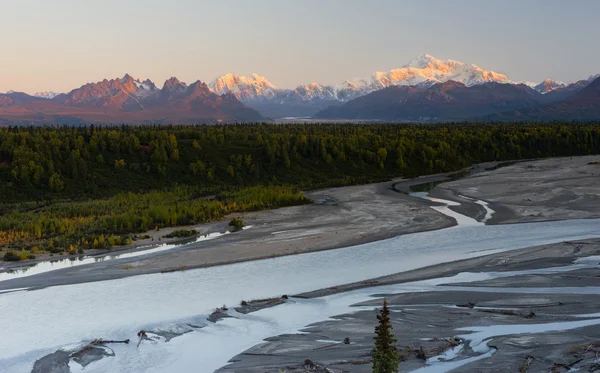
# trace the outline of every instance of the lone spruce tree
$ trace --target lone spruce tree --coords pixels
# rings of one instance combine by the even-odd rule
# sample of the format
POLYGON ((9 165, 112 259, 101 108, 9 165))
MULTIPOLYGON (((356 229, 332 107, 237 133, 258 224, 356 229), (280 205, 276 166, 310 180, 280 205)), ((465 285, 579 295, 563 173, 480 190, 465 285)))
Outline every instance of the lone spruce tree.
POLYGON ((379 324, 375 329, 375 349, 373 361, 373 373, 397 373, 400 360, 398 352, 395 346, 397 341, 392 332, 393 327, 392 327, 389 316, 390 312, 387 304, 387 300, 384 299, 383 307, 377 316, 379 324))

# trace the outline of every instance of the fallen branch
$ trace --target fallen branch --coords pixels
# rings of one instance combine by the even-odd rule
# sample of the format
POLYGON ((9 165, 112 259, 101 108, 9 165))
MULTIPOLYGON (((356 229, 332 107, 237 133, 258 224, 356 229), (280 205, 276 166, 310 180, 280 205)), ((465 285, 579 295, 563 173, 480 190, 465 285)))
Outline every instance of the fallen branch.
POLYGON ((527 356, 525 360, 520 369, 520 373, 527 373, 529 367, 534 359, 534 357, 532 356, 527 356))
POLYGON ((89 344, 95 345, 114 344, 128 344, 130 341, 130 339, 122 340, 105 340, 101 338, 97 339, 95 339, 89 344))
POLYGON ((468 303, 460 304, 456 304, 457 307, 464 308, 468 308, 472 309, 474 308, 476 304, 472 302, 466 302, 468 303))
POLYGON ((74 357, 83 353, 90 350, 94 349, 94 346, 102 346, 108 344, 127 344, 131 341, 129 339, 123 340, 107 340, 100 338, 98 338, 93 340, 88 344, 78 350, 77 350, 73 352, 68 356, 73 357, 74 357))
POLYGON ((585 359, 581 358, 577 360, 576 360, 571 363, 567 364, 559 363, 554 363, 553 369, 556 370, 559 368, 563 368, 568 370, 572 370, 570 369, 574 368, 572 367, 585 359))

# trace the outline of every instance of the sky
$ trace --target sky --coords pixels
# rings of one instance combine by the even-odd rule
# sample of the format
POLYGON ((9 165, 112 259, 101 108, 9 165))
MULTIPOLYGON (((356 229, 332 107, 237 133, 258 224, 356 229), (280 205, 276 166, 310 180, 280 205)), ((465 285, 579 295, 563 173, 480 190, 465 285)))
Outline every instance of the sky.
POLYGON ((0 0, 0 27, 4 30, 0 50, 0 92, 11 90, 29 92, 46 91, 65 92, 89 82, 118 77, 128 73, 137 78, 149 78, 159 85, 173 75, 186 82, 200 80, 208 82, 228 72, 246 75, 257 73, 265 76, 278 87, 289 88, 315 81, 324 84, 338 84, 345 80, 370 76, 375 72, 401 67, 417 56, 427 53, 441 59, 454 59, 506 74, 513 80, 541 81, 547 78, 565 81, 575 81, 600 72, 600 23, 596 20, 600 11, 600 1, 594 0, 413 0, 126 0, 0 0))

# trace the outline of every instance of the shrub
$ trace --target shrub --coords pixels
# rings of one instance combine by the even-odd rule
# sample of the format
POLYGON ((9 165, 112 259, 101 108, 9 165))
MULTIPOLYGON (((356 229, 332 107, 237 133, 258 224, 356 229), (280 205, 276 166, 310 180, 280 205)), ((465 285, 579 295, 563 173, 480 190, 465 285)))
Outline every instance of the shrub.
POLYGON ((17 253, 18 257, 19 255, 20 260, 25 260, 29 259, 30 253, 28 250, 24 250, 24 249, 17 253))
POLYGON ((229 226, 233 227, 236 230, 242 229, 245 225, 244 221, 242 219, 236 218, 235 217, 229 222, 229 226))
POLYGON ((195 230, 192 230, 183 229, 179 230, 175 230, 172 232, 162 237, 169 238, 182 238, 195 236, 199 233, 195 230))
POLYGON ((4 254, 6 255, 3 256, 3 260, 8 261, 20 261, 21 259, 15 252, 11 251, 8 252, 4 254))

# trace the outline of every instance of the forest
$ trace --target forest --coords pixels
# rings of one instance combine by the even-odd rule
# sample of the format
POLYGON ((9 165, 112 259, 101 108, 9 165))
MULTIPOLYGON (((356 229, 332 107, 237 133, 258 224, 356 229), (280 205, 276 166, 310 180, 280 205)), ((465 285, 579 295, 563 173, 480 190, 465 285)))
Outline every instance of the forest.
POLYGON ((191 225, 225 218, 228 214, 309 203, 300 191, 324 187, 376 182, 400 176, 407 177, 460 170, 474 163, 600 153, 600 123, 554 123, 490 124, 486 123, 422 125, 378 124, 250 124, 207 126, 35 127, 0 127, 0 248, 23 259, 42 251, 72 253, 130 243, 135 234, 162 227, 191 225))

